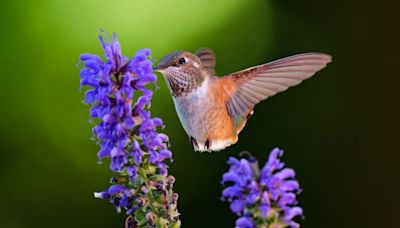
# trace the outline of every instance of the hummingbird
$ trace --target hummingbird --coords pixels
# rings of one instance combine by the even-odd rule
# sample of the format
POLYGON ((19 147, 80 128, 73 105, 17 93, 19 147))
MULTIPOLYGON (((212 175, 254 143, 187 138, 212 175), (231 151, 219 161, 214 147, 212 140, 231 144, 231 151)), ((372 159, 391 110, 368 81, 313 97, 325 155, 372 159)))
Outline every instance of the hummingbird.
POLYGON ((300 83, 307 79, 326 66, 331 60, 331 56, 323 53, 307 53, 295 55, 264 64, 252 67, 224 76, 215 76, 216 57, 212 49, 203 48, 194 53, 183 51, 175 51, 162 58, 153 70, 162 74, 171 93, 177 114, 191 144, 195 151, 219 151, 237 142, 239 133, 241 132, 249 118, 253 113, 254 106, 261 101, 300 83))

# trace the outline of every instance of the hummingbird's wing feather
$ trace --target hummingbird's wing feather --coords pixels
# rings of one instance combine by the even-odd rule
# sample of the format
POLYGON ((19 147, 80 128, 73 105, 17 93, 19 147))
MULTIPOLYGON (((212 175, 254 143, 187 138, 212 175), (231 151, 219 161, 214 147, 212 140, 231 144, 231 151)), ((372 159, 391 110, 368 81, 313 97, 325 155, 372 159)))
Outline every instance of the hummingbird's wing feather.
POLYGON ((213 76, 215 75, 215 71, 216 59, 215 55, 212 49, 208 48, 200 48, 196 53, 196 54, 199 58, 200 59, 202 64, 209 74, 209 75, 213 76))
POLYGON ((304 80, 310 77, 323 68, 331 61, 331 56, 326 54, 312 53, 306 53, 288 57, 268 63, 243 70, 221 78, 221 83, 228 85, 224 87, 228 94, 228 99, 226 105, 230 116, 236 120, 236 119, 244 117, 250 113, 254 106, 256 104, 265 99, 300 83, 304 80))

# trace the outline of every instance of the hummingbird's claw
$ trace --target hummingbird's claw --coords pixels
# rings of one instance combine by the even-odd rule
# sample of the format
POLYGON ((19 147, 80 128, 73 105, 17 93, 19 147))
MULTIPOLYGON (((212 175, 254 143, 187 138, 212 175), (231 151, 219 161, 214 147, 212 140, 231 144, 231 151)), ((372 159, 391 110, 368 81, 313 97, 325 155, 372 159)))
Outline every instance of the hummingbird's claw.
POLYGON ((192 146, 195 150, 199 149, 199 147, 197 141, 191 136, 189 136, 189 140, 192 146))
POLYGON ((209 150, 211 146, 211 142, 207 139, 205 143, 204 148, 207 150, 209 150))

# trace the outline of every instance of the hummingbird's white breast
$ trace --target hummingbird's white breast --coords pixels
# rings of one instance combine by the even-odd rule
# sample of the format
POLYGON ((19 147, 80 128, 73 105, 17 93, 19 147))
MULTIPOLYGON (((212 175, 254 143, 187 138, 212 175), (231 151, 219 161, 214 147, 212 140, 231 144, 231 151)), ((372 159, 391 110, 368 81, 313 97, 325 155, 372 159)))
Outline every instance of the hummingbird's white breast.
POLYGON ((177 113, 180 120, 184 129, 188 135, 196 139, 198 143, 208 140, 205 138, 207 130, 206 115, 208 111, 208 107, 210 102, 209 97, 207 96, 209 80, 204 80, 201 86, 196 89, 190 93, 184 96, 177 97, 173 97, 174 102, 177 113))

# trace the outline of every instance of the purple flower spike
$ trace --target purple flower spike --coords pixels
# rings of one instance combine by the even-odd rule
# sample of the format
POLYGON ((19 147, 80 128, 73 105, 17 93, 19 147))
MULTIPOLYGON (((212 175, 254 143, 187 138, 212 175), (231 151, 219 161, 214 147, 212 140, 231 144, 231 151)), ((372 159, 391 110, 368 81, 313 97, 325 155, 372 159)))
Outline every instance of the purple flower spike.
POLYGON ((86 86, 91 88, 85 92, 84 103, 91 105, 90 114, 91 122, 96 118, 100 123, 93 128, 92 132, 100 148, 98 153, 99 163, 106 158, 110 158, 110 169, 118 175, 112 178, 113 185, 105 191, 95 193, 95 197, 108 200, 115 206, 119 213, 124 208, 129 216, 126 223, 135 228, 139 224, 145 226, 153 224, 156 220, 158 227, 169 227, 180 223, 176 205, 177 194, 172 191, 173 177, 168 175, 168 167, 164 161, 168 160, 172 161, 172 152, 168 150, 169 140, 165 134, 157 132, 157 128, 164 128, 161 118, 152 118, 149 109, 153 93, 150 89, 145 87, 150 83, 156 85, 156 77, 153 72, 149 48, 138 51, 134 57, 130 59, 122 55, 119 43, 114 33, 111 43, 108 37, 104 34, 106 38, 99 37, 101 45, 104 50, 104 60, 96 55, 88 54, 81 54, 80 61, 84 63, 80 73, 81 82, 80 83, 81 89, 86 86), (151 221, 146 219, 150 216, 145 216, 151 212, 151 221), (138 94, 137 100, 133 100, 134 95, 138 94), (136 216, 133 220, 131 216, 136 216))
POLYGON ((283 155, 283 151, 275 147, 271 152, 265 165, 260 172, 256 159, 252 157, 238 160, 232 157, 227 161, 230 166, 229 171, 224 174, 221 182, 223 185, 230 183, 222 192, 222 200, 230 202, 231 211, 241 217, 236 221, 236 227, 299 227, 299 224, 292 220, 296 217, 303 217, 303 212, 301 208, 297 206, 296 196, 300 191, 299 183, 295 179, 295 170, 288 168, 284 168, 284 164, 280 161, 279 157, 283 155))

